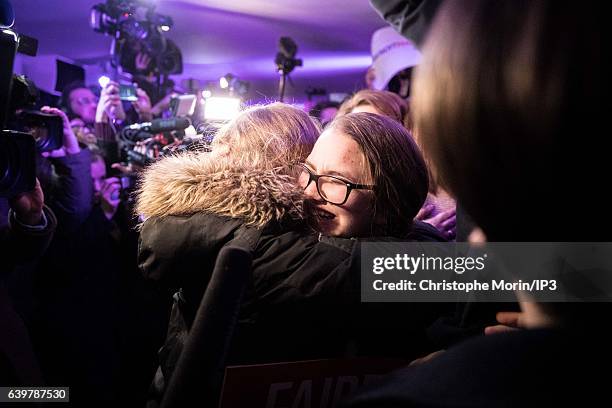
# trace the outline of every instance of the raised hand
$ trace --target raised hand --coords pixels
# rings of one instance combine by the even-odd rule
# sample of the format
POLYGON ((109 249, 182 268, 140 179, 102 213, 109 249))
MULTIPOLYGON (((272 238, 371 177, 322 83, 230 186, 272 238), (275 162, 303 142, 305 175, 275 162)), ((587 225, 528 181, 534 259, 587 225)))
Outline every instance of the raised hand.
POLYGON ((40 109, 44 113, 56 115, 61 117, 63 126, 63 146, 59 149, 49 152, 43 152, 40 154, 44 157, 63 157, 67 155, 79 153, 80 151, 79 143, 66 114, 59 109, 46 106, 40 109))
POLYGON ((122 120, 126 117, 119 94, 119 84, 111 80, 102 90, 98 104, 96 114, 96 122, 100 123, 104 123, 109 121, 122 120))

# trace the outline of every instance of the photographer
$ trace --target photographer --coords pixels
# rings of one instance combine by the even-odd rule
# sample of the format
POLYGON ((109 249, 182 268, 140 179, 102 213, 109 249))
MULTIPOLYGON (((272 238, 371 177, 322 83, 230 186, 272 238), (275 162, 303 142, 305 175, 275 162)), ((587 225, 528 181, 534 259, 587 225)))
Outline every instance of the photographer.
MULTIPOLYGON (((139 115, 142 121, 146 121, 162 115, 169 107, 171 99, 174 95, 173 89, 175 84, 172 80, 166 77, 158 84, 158 78, 156 74, 156 60, 147 53, 143 48, 142 44, 138 42, 130 42, 126 55, 127 71, 133 71, 134 76, 133 78, 138 87, 147 97, 149 103, 148 114, 150 119, 146 119, 146 112, 144 116, 135 104, 135 108, 139 115)), ((140 101, 140 93, 137 94, 140 101)))
POLYGON ((138 99, 132 102, 132 109, 125 111, 120 95, 120 85, 113 81, 111 81, 102 88, 100 99, 97 106, 95 120, 95 124, 110 123, 114 125, 139 121, 148 121, 152 119, 152 112, 151 101, 147 93, 140 88, 136 88, 136 95, 138 99))
POLYGON ((125 120, 126 116, 119 93, 119 84, 110 80, 102 89, 96 112, 95 121, 97 123, 121 123, 125 120))
POLYGON ((58 108, 42 107, 41 112, 58 116, 62 119, 63 127, 63 144, 61 148, 50 152, 43 152, 37 161, 37 175, 41 181, 43 189, 49 198, 49 205, 57 215, 59 222, 58 232, 69 234, 77 228, 87 217, 91 211, 92 191, 90 176, 90 152, 86 149, 81 149, 75 134, 72 129, 65 113, 58 108))
POLYGON ((94 198, 96 205, 99 205, 107 220, 111 221, 114 217, 121 202, 121 180, 117 177, 107 177, 106 166, 104 158, 100 152, 93 151, 92 155, 91 168, 91 173, 94 191, 94 198))
POLYGON ((78 119, 85 125, 92 126, 96 118, 96 109, 98 105, 98 98, 90 88, 86 87, 82 81, 75 81, 67 85, 64 89, 63 88, 61 99, 63 107, 71 120, 78 119))
POLYGON ((131 109, 125 110, 120 94, 120 85, 115 82, 111 81, 103 87, 97 108, 95 126, 95 133, 97 140, 97 144, 109 162, 114 163, 121 161, 121 157, 120 150, 121 146, 117 139, 117 134, 121 128, 129 124, 149 121, 153 119, 151 103, 149 97, 146 92, 139 88, 134 89, 137 99, 131 103, 131 109))
POLYGON ((108 176, 105 158, 99 149, 88 150, 87 177, 92 190, 89 214, 69 236, 61 235, 54 240, 41 265, 38 281, 40 307, 36 317, 36 346, 46 378, 52 385, 67 385, 71 387, 71 401, 82 404, 92 395, 96 395, 101 404, 113 406, 119 401, 134 400, 143 401, 149 381, 155 371, 155 353, 163 341, 167 316, 163 313, 167 308, 158 292, 138 274, 136 261, 137 245, 137 234, 134 228, 135 220, 129 207, 129 175, 108 176))
POLYGON ((92 181, 92 162, 97 162, 97 153, 82 149, 80 160, 79 182, 87 185, 87 212, 82 220, 73 226, 69 234, 58 234, 40 263, 36 284, 38 305, 34 327, 34 343, 46 379, 50 385, 66 385, 71 387, 71 402, 84 403, 86 396, 96 395, 99 401, 111 405, 115 397, 118 360, 117 348, 119 343, 117 325, 119 280, 123 265, 121 255, 121 236, 117 224, 111 220, 117 211, 118 203, 105 194, 100 195, 100 183, 92 181), (94 195, 94 183, 98 191, 94 195))
POLYGON ((152 119, 152 111, 150 99, 143 89, 136 88, 137 101, 132 102, 133 109, 126 110, 118 92, 120 87, 118 83, 111 81, 103 87, 99 98, 80 81, 76 81, 64 88, 62 95, 63 107, 66 111, 70 120, 70 124, 80 144, 88 148, 95 146, 100 147, 111 161, 119 161, 119 147, 115 135, 122 125, 137 122, 148 121, 152 119))

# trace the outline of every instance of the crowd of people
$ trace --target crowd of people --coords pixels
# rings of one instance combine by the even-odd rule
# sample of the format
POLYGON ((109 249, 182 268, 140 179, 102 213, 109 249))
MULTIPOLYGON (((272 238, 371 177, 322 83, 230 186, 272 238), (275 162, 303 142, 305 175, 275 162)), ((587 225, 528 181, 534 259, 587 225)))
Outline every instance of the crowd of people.
MULTIPOLYGON (((132 169, 122 162, 118 130, 132 123, 149 121, 167 108, 167 98, 137 89, 137 101, 127 105, 119 98, 119 84, 110 82, 97 94, 82 83, 71 83, 63 92, 60 106, 41 109, 63 119, 63 147, 37 156, 37 188, 0 203, 8 221, 0 238, 6 254, 0 296, 1 313, 0 384, 69 386, 74 406, 160 406, 176 369, 222 248, 239 247, 252 255, 251 271, 224 361, 225 366, 364 356, 399 358, 413 363, 343 401, 345 407, 456 407, 592 405, 606 390, 596 373, 610 361, 605 330, 597 330, 608 304, 547 304, 518 300, 515 304, 361 303, 360 244, 364 242, 531 241, 606 241, 610 230, 578 213, 601 188, 603 141, 595 136, 601 127, 601 12, 595 3, 586 8, 559 1, 492 2, 485 0, 420 2, 372 1, 382 16, 421 47, 423 58, 412 74, 410 99, 387 90, 363 89, 340 104, 324 102, 308 113, 293 105, 278 103, 250 106, 219 129, 208 150, 171 155, 137 171, 138 189, 126 192, 120 178, 132 169)), ((220 390, 222 377, 213 380, 220 390)))
POLYGON ((100 88, 87 86, 80 80, 65 86, 57 107, 40 107, 42 113, 59 116, 63 124, 62 146, 58 149, 36 154, 36 189, 8 200, 0 199, 2 210, 2 246, 7 245, 6 262, 2 264, 3 288, 3 318, 9 315, 2 333, 13 333, 9 345, 2 353, 3 360, 0 383, 4 385, 66 385, 71 387, 71 400, 78 407, 95 394, 99 405, 114 405, 120 400, 132 405, 143 405, 151 379, 155 373, 157 352, 165 336, 172 295, 144 279, 137 266, 138 230, 128 180, 137 178, 137 168, 125 162, 125 154, 118 136, 120 128, 161 116, 168 107, 171 95, 155 95, 155 106, 147 93, 138 86, 136 102, 126 103, 120 99, 118 83, 111 81, 100 88))

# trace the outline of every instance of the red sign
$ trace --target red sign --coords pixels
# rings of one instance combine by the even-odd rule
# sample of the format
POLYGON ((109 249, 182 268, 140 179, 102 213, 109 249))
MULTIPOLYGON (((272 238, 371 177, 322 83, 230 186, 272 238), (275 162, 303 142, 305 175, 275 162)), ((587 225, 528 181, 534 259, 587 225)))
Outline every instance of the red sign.
POLYGON ((363 358, 350 359, 316 360, 299 362, 227 367, 220 402, 220 408, 260 407, 265 408, 333 408, 344 398, 362 386, 397 368, 406 365, 407 361, 391 359, 363 358))

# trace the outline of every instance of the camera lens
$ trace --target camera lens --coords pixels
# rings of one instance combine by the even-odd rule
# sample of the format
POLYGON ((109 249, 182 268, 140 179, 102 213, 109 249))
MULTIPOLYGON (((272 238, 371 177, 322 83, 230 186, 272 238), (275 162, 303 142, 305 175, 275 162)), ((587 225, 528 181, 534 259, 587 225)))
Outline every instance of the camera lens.
POLYGON ((39 151, 46 151, 45 149, 48 145, 50 141, 49 132, 44 123, 39 127, 34 127, 29 131, 33 136, 36 143, 36 146, 39 151))
POLYGON ((62 119, 58 116, 44 113, 37 111, 25 111, 18 115, 24 130, 32 135, 36 144, 36 149, 40 152, 52 151, 60 148, 63 143, 63 126, 62 119))

